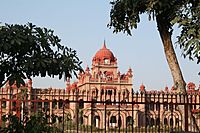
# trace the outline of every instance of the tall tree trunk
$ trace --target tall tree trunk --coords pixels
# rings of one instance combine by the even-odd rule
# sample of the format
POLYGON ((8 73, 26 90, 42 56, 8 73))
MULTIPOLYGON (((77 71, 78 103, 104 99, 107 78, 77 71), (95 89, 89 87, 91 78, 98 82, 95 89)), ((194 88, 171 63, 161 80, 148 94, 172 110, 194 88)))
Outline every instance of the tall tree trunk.
POLYGON ((179 92, 186 92, 186 84, 183 77, 178 61, 175 53, 171 39, 171 32, 168 30, 170 30, 166 22, 166 20, 164 20, 162 16, 156 16, 157 23, 159 34, 160 32, 160 37, 161 37, 164 48, 165 55, 171 72, 173 79, 174 84, 174 88, 179 92))
MULTIPOLYGON (((186 84, 183 77, 178 61, 174 50, 171 38, 171 34, 173 34, 168 30, 170 30, 165 19, 161 16, 156 16, 156 19, 159 33, 162 40, 163 45, 165 54, 169 67, 170 68, 174 83, 174 88, 175 88, 177 92, 181 92, 186 93, 186 84)), ((191 110, 191 106, 188 105, 190 104, 186 102, 185 105, 181 105, 179 106, 180 108, 183 112, 183 117, 184 121, 183 122, 184 124, 182 125, 184 130, 187 131, 188 131, 188 117, 190 117, 192 122, 196 125, 194 125, 195 130, 199 131, 199 129, 196 123, 197 123, 194 116, 192 114, 191 110)), ((182 97, 186 99, 180 99, 183 101, 187 100, 188 102, 187 97, 182 97)))

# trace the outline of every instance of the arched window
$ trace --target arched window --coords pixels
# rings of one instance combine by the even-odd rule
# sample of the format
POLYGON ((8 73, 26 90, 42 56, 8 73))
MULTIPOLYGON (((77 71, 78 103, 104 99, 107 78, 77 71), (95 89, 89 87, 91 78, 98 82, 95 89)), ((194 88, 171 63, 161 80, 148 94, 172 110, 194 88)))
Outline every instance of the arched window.
POLYGON ((123 98, 125 95, 125 91, 122 92, 123 98))
POLYGON ((166 102, 164 102, 163 109, 167 111, 168 109, 168 103, 166 102))
POLYGON ((48 124, 50 121, 50 115, 46 115, 46 117, 45 117, 48 124))
POLYGON ((83 99, 80 99, 79 102, 79 109, 83 109, 84 107, 84 103, 83 99))
POLYGON ((98 95, 98 89, 96 87, 96 95, 98 95))
POLYGON ((36 103, 32 101, 31 104, 31 111, 33 111, 35 104, 36 103))
POLYGON ((122 123, 122 120, 120 115, 118 118, 118 127, 121 127, 122 123))
POLYGON ((110 123, 117 123, 116 118, 116 116, 111 116, 110 123))
POLYGON ((126 122, 127 126, 132 125, 133 125, 133 120, 131 116, 127 116, 129 117, 126 117, 126 122))
POLYGON ((160 118, 157 118, 156 121, 156 125, 159 126, 160 124, 160 118))
POLYGON ((81 115, 80 120, 80 124, 83 124, 83 117, 81 115))
POLYGON ((150 110, 153 111, 154 111, 154 103, 155 102, 151 101, 150 106, 150 110))
POLYGON ((148 102, 146 105, 145 103, 145 110, 149 111, 150 110, 150 106, 148 102))
POLYGON ((179 108, 177 104, 175 104, 175 110, 179 110, 179 108))
POLYGON ((92 99, 92 108, 95 108, 97 103, 97 100, 96 99, 92 99))
POLYGON ((170 125, 172 128, 173 124, 173 118, 170 118, 170 125))
POLYGON ((96 91, 94 89, 92 92, 93 97, 94 96, 96 91))
POLYGON ((67 122, 68 121, 72 120, 72 116, 71 116, 70 112, 69 112, 65 114, 65 118, 67 122))
POLYGON ((16 101, 13 101, 12 104, 13 107, 16 107, 16 101))
POLYGON ((104 62, 105 64, 109 64, 109 59, 106 59, 105 57, 104 62))
POLYGON ((87 91, 83 90, 82 93, 83 96, 85 96, 85 92, 87 91))
POLYGON ((95 127, 99 127, 100 121, 100 117, 98 116, 94 116, 93 123, 93 124, 95 127))
POLYGON ((38 104, 38 108, 42 108, 42 99, 37 99, 39 100, 37 104, 38 104))
POLYGON ((44 106, 45 109, 49 109, 49 104, 48 99, 45 99, 44 106))
POLYGON ((59 124, 60 123, 63 121, 63 117, 62 116, 58 117, 59 124))
POLYGON ((171 103, 170 102, 169 107, 170 111, 174 110, 173 109, 173 104, 171 103))
POLYGON ((56 118, 59 117, 53 114, 52 114, 51 118, 53 124, 54 123, 56 122, 56 118))
POLYGON ((164 118, 164 125, 168 125, 167 118, 164 118))
POLYGON ((101 90, 101 95, 105 94, 104 93, 104 90, 102 88, 101 90))
POLYGON ((70 108, 70 104, 69 99, 66 99, 65 102, 65 108, 68 109, 70 108))
MULTIPOLYGON (((150 124, 149 120, 150 119, 146 118, 146 126, 149 126, 150 124)), ((141 122, 143 120, 139 119, 140 121, 139 121, 141 125, 141 122)))
POLYGON ((151 118, 151 124, 150 122, 151 126, 155 125, 154 120, 155 119, 151 118))
POLYGON ((103 78, 106 78, 106 73, 107 71, 102 72, 104 73, 103 76, 103 78))
POLYGON ((52 109, 57 109, 57 100, 55 99, 53 99, 52 104, 52 109))
POLYGON ((114 95, 116 95, 116 88, 114 91, 114 95))
POLYGON ((58 105, 60 110, 61 109, 63 108, 63 101, 64 100, 60 99, 58 105))
POLYGON ((2 106, 1 104, 2 108, 6 108, 6 102, 5 98, 2 98, 2 106))
POLYGON ((193 105, 193 109, 196 109, 196 105, 193 105))
POLYGON ((176 125, 180 124, 179 123, 179 118, 176 118, 176 125))
POLYGON ((112 90, 106 90, 109 92, 106 94, 111 95, 112 95, 112 90))
POLYGON ((179 118, 176 118, 175 121, 176 126, 180 127, 179 126, 179 118))
POLYGON ((158 102, 156 102, 156 111, 159 111, 160 109, 160 103, 158 102))
POLYGON ((12 110, 15 111, 16 111, 16 101, 13 101, 12 104, 12 110))

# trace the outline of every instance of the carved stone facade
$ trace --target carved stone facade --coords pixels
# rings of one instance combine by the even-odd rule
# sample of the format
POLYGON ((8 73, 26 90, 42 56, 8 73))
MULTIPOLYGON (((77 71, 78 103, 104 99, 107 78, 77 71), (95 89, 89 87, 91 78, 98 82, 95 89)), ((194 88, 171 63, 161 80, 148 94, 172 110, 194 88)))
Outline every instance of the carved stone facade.
MULTIPOLYGON (((145 125, 172 125, 173 127, 182 125, 184 119, 182 115, 184 112, 178 107, 178 103, 181 103, 179 95, 174 93, 166 87, 164 91, 146 91, 143 83, 140 87, 140 93, 135 93, 133 89, 133 72, 130 67, 125 74, 121 74, 117 65, 117 59, 111 51, 106 48, 106 44, 104 43, 102 48, 96 53, 92 60, 92 65, 91 69, 87 66, 84 72, 78 74, 78 81, 71 84, 68 78, 66 84, 66 89, 48 88, 49 89, 33 88, 31 79, 28 81, 25 87, 18 89, 15 85, 11 86, 7 83, 5 88, 1 88, 0 95, 1 108, 0 110, 1 116, 11 113, 15 114, 19 117, 23 117, 23 114, 30 114, 38 111, 39 110, 44 111, 50 115, 48 116, 54 115, 58 116, 58 121, 62 121, 63 113, 68 115, 69 119, 70 119, 84 125, 93 125, 99 128, 105 128, 126 127, 130 125, 134 127, 144 127, 145 125)), ((194 114, 200 113, 199 106, 195 103, 200 103, 199 90, 195 90, 196 86, 192 83, 188 83, 188 95, 192 95, 191 96, 192 110, 194 114)), ((0 117, 0 123, 2 118, 0 117)))

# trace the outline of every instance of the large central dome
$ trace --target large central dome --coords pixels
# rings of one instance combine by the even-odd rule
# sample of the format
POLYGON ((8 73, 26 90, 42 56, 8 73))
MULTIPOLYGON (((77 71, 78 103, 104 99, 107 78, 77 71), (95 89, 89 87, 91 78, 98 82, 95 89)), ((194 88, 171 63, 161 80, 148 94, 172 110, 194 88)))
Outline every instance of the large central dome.
POLYGON ((103 47, 98 51, 97 52, 94 57, 93 60, 94 61, 100 62, 104 62, 105 60, 109 60, 111 62, 116 61, 116 59, 113 54, 110 50, 106 48, 106 45, 104 41, 103 47))

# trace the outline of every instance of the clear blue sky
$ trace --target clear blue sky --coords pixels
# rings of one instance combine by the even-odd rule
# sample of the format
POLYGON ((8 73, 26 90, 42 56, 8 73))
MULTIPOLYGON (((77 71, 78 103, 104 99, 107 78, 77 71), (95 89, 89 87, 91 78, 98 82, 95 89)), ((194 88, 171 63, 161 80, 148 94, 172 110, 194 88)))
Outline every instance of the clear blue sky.
MULTIPOLYGON (((170 88, 172 85, 172 78, 165 58, 161 41, 158 34, 155 22, 149 22, 146 16, 143 16, 137 30, 133 30, 133 36, 128 36, 122 33, 117 34, 113 34, 111 29, 108 29, 106 25, 109 23, 109 14, 111 7, 108 0, 61 0, 57 1, 49 0, 5 0, 1 1, 0 16, 0 22, 5 23, 16 23, 23 24, 30 22, 37 25, 37 26, 46 27, 54 30, 57 35, 61 38, 63 44, 76 50, 80 59, 83 61, 82 67, 91 66, 92 58, 99 49, 100 49, 105 37, 107 46, 114 54, 117 57, 119 69, 124 74, 130 66, 133 70, 134 75, 133 80, 133 86, 136 90, 143 83, 147 89, 155 89, 153 90, 164 88, 167 84, 170 88)), ((197 74, 200 70, 198 65, 194 62, 182 58, 180 50, 178 46, 176 49, 177 54, 186 82, 191 81, 199 85, 200 78, 197 74)), ((64 80, 58 80, 58 78, 53 79, 47 78, 34 78, 33 83, 34 87, 54 87, 64 88, 65 86, 64 80)))

